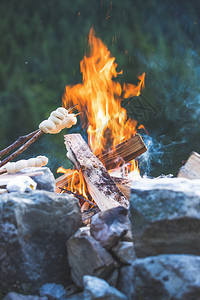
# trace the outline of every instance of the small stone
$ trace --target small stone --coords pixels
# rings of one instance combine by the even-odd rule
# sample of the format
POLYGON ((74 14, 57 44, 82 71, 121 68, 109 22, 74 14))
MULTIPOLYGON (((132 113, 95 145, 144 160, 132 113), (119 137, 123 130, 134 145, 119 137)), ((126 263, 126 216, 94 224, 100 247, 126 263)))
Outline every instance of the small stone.
POLYGON ((47 283, 42 286, 39 291, 40 295, 40 296, 44 296, 48 297, 49 300, 65 300, 67 296, 66 290, 65 289, 62 285, 53 283, 47 283))
POLYGON ((9 193, 14 192, 21 192, 21 193, 25 192, 29 192, 35 190, 37 186, 37 183, 32 179, 28 176, 19 176, 15 178, 10 180, 7 185, 6 188, 9 193))
POLYGON ((36 172, 40 172, 43 174, 30 177, 37 183, 37 189, 40 190, 46 190, 50 192, 54 192, 55 188, 55 179, 53 174, 49 168, 47 167, 33 167, 29 168, 26 168, 21 170, 20 173, 24 174, 29 173, 36 172))
POLYGON ((130 223, 127 215, 128 213, 127 209, 121 206, 114 208, 104 211, 98 213, 94 216, 92 217, 90 229, 91 234, 96 240, 100 242, 101 245, 107 249, 109 249, 116 244, 117 241, 127 234, 127 233, 130 228, 130 223))
POLYGON ((84 300, 93 300, 97 299, 112 300, 127 300, 127 297, 116 289, 116 288, 109 286, 109 285, 105 280, 92 276, 85 275, 83 279, 84 289, 84 300))
POLYGON ((3 299, 4 300, 48 300, 48 298, 46 297, 42 297, 31 295, 24 295, 13 292, 11 292, 7 294, 3 299))
POLYGON ((135 255, 134 246, 133 242, 123 241, 119 241, 113 248, 112 246, 112 250, 117 257, 119 258, 120 262, 124 263, 125 264, 131 264, 136 259, 135 255))
POLYGON ((71 276, 73 280, 76 285, 82 287, 83 285, 83 275, 92 275, 102 277, 106 279, 112 273, 116 266, 115 262, 111 255, 101 246, 99 242, 92 237, 86 234, 82 235, 82 232, 79 230, 74 236, 67 241, 67 248, 68 258, 69 264, 71 268, 71 276))

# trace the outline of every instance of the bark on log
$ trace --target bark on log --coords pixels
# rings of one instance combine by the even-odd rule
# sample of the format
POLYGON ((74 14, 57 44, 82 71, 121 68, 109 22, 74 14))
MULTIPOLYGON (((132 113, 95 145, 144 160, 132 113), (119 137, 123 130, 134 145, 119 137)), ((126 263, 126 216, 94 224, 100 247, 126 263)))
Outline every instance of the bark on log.
POLYGON ((128 207, 128 201, 124 195, 119 189, 114 182, 108 173, 106 169, 100 160, 93 154, 84 140, 80 134, 70 134, 64 136, 65 140, 65 144, 68 151, 67 155, 69 159, 73 162, 78 170, 81 169, 89 191, 92 197, 100 209, 100 210, 104 210, 122 205, 123 206, 128 207))
MULTIPOLYGON (((127 199, 129 199, 130 195, 130 190, 132 182, 131 180, 124 178, 111 176, 112 179, 115 183, 119 189, 120 189, 127 199)), ((62 192, 62 188, 66 188, 64 187, 67 186, 68 182, 71 181, 71 176, 68 172, 68 174, 64 174, 57 178, 55 182, 56 186, 55 191, 56 193, 60 193, 62 192)), ((75 178, 74 184, 76 184, 76 180, 75 178)), ((77 177, 77 184, 78 182, 78 175, 77 177)))
POLYGON ((181 177, 191 179, 200 179, 200 155, 198 153, 194 152, 192 152, 189 158, 184 166, 180 168, 179 172, 177 177, 181 177))
POLYGON ((142 138, 139 134, 134 134, 136 135, 118 145, 117 146, 112 148, 107 152, 104 154, 99 155, 98 158, 102 161, 106 168, 108 170, 116 168, 119 164, 121 162, 126 163, 134 159, 148 150, 142 138))

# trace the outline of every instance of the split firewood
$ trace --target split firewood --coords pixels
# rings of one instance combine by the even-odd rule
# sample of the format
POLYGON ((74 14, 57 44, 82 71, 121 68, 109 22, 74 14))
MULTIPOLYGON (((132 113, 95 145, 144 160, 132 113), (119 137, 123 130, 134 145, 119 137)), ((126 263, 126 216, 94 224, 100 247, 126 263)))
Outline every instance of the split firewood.
POLYGON ((120 165, 120 163, 126 163, 134 159, 148 150, 142 138, 139 134, 135 134, 134 136, 127 140, 110 149, 110 150, 105 153, 98 156, 98 158, 102 161, 105 166, 107 170, 113 169, 120 165))
POLYGON ((122 206, 128 207, 128 201, 122 192, 121 192, 112 179, 104 166, 100 160, 93 154, 84 140, 80 134, 70 134, 64 136, 65 140, 65 144, 68 152, 67 154, 68 158, 72 161, 77 169, 81 169, 89 191, 91 195, 95 202, 101 210, 106 210, 113 207, 122 206))
POLYGON ((183 167, 180 168, 179 172, 177 177, 181 177, 189 179, 200 179, 200 154, 196 153, 197 152, 192 152, 189 158, 183 167))
POLYGON ((82 220, 85 225, 88 225, 90 222, 92 217, 99 212, 100 212, 99 208, 97 207, 93 207, 87 210, 82 212, 82 220))
MULTIPOLYGON (((110 176, 114 182, 122 192, 128 200, 130 196, 130 190, 132 182, 132 180, 125 178, 119 177, 115 177, 110 174, 110 176)), ((64 174, 58 177, 55 181, 55 192, 57 193, 61 193, 63 188, 66 186, 68 186, 68 183, 71 182, 72 179, 73 169, 71 173, 64 174)), ((74 185, 78 184, 79 178, 78 174, 76 175, 73 181, 74 185)))
POLYGON ((30 167, 42 167, 48 164, 48 158, 44 156, 38 156, 35 158, 31 158, 27 160, 20 160, 16 162, 9 162, 1 168, 0 169, 0 174, 6 173, 14 173, 18 172, 22 169, 30 167))
MULTIPOLYGON (((75 170, 71 170, 71 172, 69 172, 66 174, 64 174, 58 177, 55 181, 55 191, 56 193, 60 193, 62 188, 65 188, 65 186, 68 186, 68 183, 71 182, 74 171, 75 170)), ((76 185, 76 181, 78 183, 79 178, 78 173, 76 177, 74 180, 74 185, 76 185), (77 177, 77 181, 76 179, 77 177)))
POLYGON ((68 110, 62 107, 60 107, 56 110, 52 112, 48 120, 45 120, 39 124, 39 129, 25 136, 20 137, 12 144, 6 148, 1 151, 0 152, 0 157, 3 155, 7 154, 14 149, 19 146, 22 145, 21 147, 9 156, 2 161, 0 163, 0 167, 4 166, 4 165, 12 160, 17 156, 23 152, 36 140, 44 133, 48 133, 53 134, 59 133, 62 129, 66 128, 70 128, 77 123, 77 119, 76 118, 77 114, 69 113, 70 112, 74 109, 76 105, 75 105, 68 109, 68 110), (24 144, 22 143, 27 142, 24 144))
POLYGON ((133 182, 133 181, 128 179, 117 177, 112 177, 113 180, 117 186, 122 192, 126 197, 128 199, 130 198, 130 194, 131 186, 133 182))

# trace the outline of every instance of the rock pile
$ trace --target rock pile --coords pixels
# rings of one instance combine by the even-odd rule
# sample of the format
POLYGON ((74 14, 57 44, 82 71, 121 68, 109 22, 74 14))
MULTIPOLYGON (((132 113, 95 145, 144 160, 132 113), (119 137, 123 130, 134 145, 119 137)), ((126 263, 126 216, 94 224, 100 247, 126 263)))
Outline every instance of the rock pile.
POLYGON ((14 292, 8 293, 4 300, 73 300, 80 299, 93 300, 97 299, 160 300, 195 300, 200 298, 200 180, 190 180, 178 178, 162 178, 160 179, 143 179, 133 183, 131 194, 129 211, 122 207, 117 207, 97 214, 92 218, 90 226, 83 226, 79 207, 76 199, 65 194, 59 195, 45 191, 34 191, 30 193, 16 194, 16 193, 0 195, 0 207, 1 211, 0 224, 0 254, 1 276, 0 281, 7 285, 14 292), (22 295, 25 291, 36 296, 28 296, 22 295), (16 290, 16 284, 20 286, 20 290, 16 290))
POLYGON ((200 180, 190 180, 178 178, 162 178, 160 179, 144 179, 134 183, 131 191, 130 212, 136 255, 139 259, 135 260, 133 264, 133 275, 132 280, 134 287, 134 299, 144 299, 155 300, 160 299, 189 300, 200 299, 200 180))

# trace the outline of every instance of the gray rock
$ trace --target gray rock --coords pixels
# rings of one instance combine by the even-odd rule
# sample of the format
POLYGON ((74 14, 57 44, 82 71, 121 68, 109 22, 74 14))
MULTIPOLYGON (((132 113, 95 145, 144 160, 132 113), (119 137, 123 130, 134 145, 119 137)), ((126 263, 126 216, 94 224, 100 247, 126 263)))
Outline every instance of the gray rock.
POLYGON ((135 182, 132 187, 130 201, 130 216, 132 225, 135 249, 137 257, 142 257, 161 254, 174 254, 178 253, 183 254, 191 254, 200 255, 200 180, 190 180, 179 178, 162 178, 160 179, 145 179, 135 182))
POLYGON ((112 300, 126 300, 127 298, 125 295, 120 292, 115 288, 110 286, 109 285, 105 280, 92 276, 84 276, 83 280, 84 286, 84 300, 93 300, 97 299, 112 300))
POLYGON ((39 291, 40 296, 44 296, 48 297, 49 300, 65 300, 67 296, 67 293, 65 289, 62 285, 53 283, 47 283, 42 286, 39 291))
POLYGON ((128 300, 132 300, 135 299, 134 296, 135 295, 134 290, 134 284, 133 286, 134 279, 134 275, 133 264, 131 265, 122 266, 120 269, 119 274, 118 284, 117 287, 119 290, 120 291, 127 296, 128 300))
POLYGON ((66 300, 84 300, 84 296, 82 292, 81 292, 79 293, 78 293, 66 298, 66 300))
POLYGON ((52 192, 54 192, 55 188, 55 179, 53 174, 49 168, 47 167, 43 167, 39 168, 37 167, 34 167, 30 168, 26 168, 21 170, 20 173, 24 174, 32 172, 40 172, 44 174, 34 176, 30 176, 37 184, 37 189, 40 190, 46 190, 52 192))
POLYGON ((23 292, 34 293, 46 282, 52 282, 64 284, 68 282, 71 283, 69 279, 69 267, 67 262, 66 249, 66 241, 79 227, 81 223, 81 217, 80 210, 77 199, 66 194, 57 194, 44 191, 36 191, 28 193, 22 193, 0 194, 0 201, 0 282, 11 290, 15 290, 16 283, 23 292))
POLYGON ((42 297, 31 295, 24 295, 13 292, 11 292, 7 294, 3 299, 4 300, 48 300, 48 298, 46 297, 42 297))
POLYGON ((94 216, 92 217, 90 229, 91 234, 96 240, 100 242, 101 245, 107 249, 109 249, 116 244, 118 240, 125 236, 130 228, 130 223, 127 215, 128 213, 127 209, 121 206, 104 211, 100 212, 94 216))
POLYGON ((116 264, 114 260, 110 254, 100 245, 100 243, 86 233, 88 231, 82 231, 84 232, 79 231, 79 235, 77 232, 74 237, 70 238, 67 242, 67 248, 69 264, 71 268, 71 275, 73 280, 75 284, 79 286, 83 286, 83 275, 92 275, 101 277, 107 279, 111 275, 115 268, 116 264))
POLYGON ((117 256, 121 263, 128 264, 132 264, 136 257, 135 258, 135 253, 134 246, 133 242, 123 241, 119 241, 113 248, 112 246, 112 250, 116 256, 117 256))
POLYGON ((135 296, 133 299, 138 300, 140 299, 147 300, 196 300, 200 299, 200 257, 191 255, 160 255, 158 256, 145 258, 136 260, 134 264, 134 274, 135 296))

